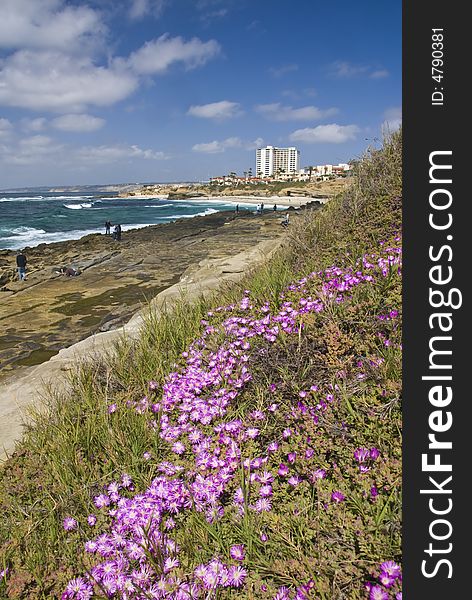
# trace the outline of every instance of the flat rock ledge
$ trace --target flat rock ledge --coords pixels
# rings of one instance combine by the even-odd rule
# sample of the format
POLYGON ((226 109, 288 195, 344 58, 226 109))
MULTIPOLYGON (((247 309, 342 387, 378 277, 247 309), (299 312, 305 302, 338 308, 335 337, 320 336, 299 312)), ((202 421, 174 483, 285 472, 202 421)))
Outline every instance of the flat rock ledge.
MULTIPOLYGON (((25 422, 28 420, 28 406, 40 407, 47 390, 61 392, 66 391, 69 384, 67 374, 79 361, 87 361, 104 355, 112 349, 115 342, 124 335, 130 338, 137 338, 143 323, 143 311, 139 311, 124 325, 114 330, 97 333, 79 342, 61 350, 46 362, 27 369, 0 385, 0 461, 4 460, 14 451, 16 443, 21 439, 25 422)), ((226 282, 237 282, 252 268, 266 261, 283 242, 283 236, 276 239, 266 239, 253 246, 252 248, 228 257, 201 260, 197 265, 189 267, 182 275, 179 281, 159 293, 151 302, 151 307, 157 311, 161 311, 165 305, 169 306, 175 300, 183 296, 191 300, 210 291, 215 290, 226 282)))

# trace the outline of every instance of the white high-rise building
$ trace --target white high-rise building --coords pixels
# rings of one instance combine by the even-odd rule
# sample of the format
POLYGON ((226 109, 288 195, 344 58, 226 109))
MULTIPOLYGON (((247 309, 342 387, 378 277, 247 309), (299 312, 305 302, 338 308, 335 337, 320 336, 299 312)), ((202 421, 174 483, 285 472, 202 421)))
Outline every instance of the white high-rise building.
POLYGON ((279 148, 271 146, 266 146, 268 147, 256 149, 256 175, 260 175, 264 177, 268 177, 278 173, 293 173, 299 171, 299 165, 300 153, 298 149, 294 147, 284 148, 279 148))

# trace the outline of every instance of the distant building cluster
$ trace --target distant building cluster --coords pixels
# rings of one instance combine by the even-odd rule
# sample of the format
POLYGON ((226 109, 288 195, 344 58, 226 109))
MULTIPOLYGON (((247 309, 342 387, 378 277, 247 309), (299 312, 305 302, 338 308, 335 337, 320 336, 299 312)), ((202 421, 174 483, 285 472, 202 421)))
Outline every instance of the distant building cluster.
POLYGON ((251 168, 240 177, 234 172, 224 175, 210 178, 209 183, 220 185, 231 185, 268 183, 276 181, 297 182, 307 182, 327 180, 347 176, 352 167, 347 163, 316 165, 300 168, 300 152, 296 147, 280 148, 272 146, 256 149, 256 170, 254 174, 251 168))

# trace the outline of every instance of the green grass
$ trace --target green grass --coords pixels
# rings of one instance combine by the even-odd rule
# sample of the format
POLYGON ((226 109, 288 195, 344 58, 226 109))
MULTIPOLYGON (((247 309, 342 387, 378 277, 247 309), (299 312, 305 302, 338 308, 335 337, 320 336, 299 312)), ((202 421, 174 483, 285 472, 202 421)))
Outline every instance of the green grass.
MULTIPOLYGON (((136 490, 144 490, 156 475, 156 462, 167 459, 167 447, 149 426, 149 415, 126 409, 127 403, 137 402, 147 393, 150 380, 160 383, 181 361, 181 353, 202 333, 201 321, 212 308, 237 302, 247 288, 255 305, 269 301, 272 309, 280 307, 280 294, 292 280, 334 264, 354 265, 358 258, 401 229, 401 132, 388 137, 382 150, 373 150, 357 164, 353 186, 318 211, 306 211, 289 232, 289 244, 261 268, 248 274, 244 281, 192 302, 183 298, 158 315, 149 308, 141 336, 135 341, 123 337, 106 359, 78 365, 71 378, 71 392, 65 396, 50 394, 45 411, 38 412, 13 456, 0 469, 0 563, 10 568, 0 587, 0 598, 58 598, 70 578, 83 571, 82 545, 88 534, 84 530, 70 537, 62 530, 62 519, 69 514, 82 521, 95 510, 92 499, 105 485, 125 472, 132 477, 136 490), (110 415, 107 407, 116 403, 118 410, 110 415), (152 452, 152 461, 143 459, 144 452, 152 452)), ((391 307, 401 307, 401 282, 393 275, 373 286, 357 287, 350 301, 307 318, 298 336, 282 336, 272 347, 260 342, 253 356, 254 377, 229 417, 237 418, 268 403, 267 385, 277 381, 276 399, 283 407, 313 380, 325 387, 338 381, 341 402, 327 411, 323 418, 315 457, 320 465, 339 464, 328 487, 309 486, 306 481, 291 495, 275 488, 274 501, 282 510, 260 515, 248 512, 242 521, 227 519, 210 524, 198 512, 191 512, 177 537, 189 567, 216 554, 226 555, 232 543, 245 543, 252 572, 242 597, 265 598, 280 585, 294 585, 315 578, 319 598, 364 598, 362 582, 381 560, 400 559, 401 455, 401 329, 391 326, 388 333, 394 343, 388 349, 379 341, 387 326, 375 317, 391 307), (388 459, 376 477, 384 489, 379 502, 365 502, 373 481, 369 475, 359 488, 351 457, 355 447, 377 445, 388 459), (339 511, 322 510, 333 489, 356 489, 339 511), (367 380, 356 379, 358 359, 384 359, 377 369, 366 366, 367 380), (261 529, 270 533, 268 543, 260 542, 261 529), (269 591, 261 593, 262 582, 270 581, 269 591)), ((274 417, 263 434, 270 440, 288 425, 274 417)), ((248 496, 252 491, 241 469, 242 486, 248 496)), ((106 527, 106 516, 100 515, 96 530, 106 527)), ((295 443, 301 452, 307 443, 301 436, 295 443)), ((212 325, 228 316, 218 312, 212 325)), ((280 449, 280 463, 289 447, 280 449)))

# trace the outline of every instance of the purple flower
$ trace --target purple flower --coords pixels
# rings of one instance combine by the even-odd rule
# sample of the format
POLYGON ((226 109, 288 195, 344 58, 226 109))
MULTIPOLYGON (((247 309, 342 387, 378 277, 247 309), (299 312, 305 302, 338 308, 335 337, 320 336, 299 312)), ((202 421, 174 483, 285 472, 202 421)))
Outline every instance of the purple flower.
POLYGON ((247 571, 242 567, 238 565, 239 566, 233 566, 229 568, 228 573, 228 579, 230 586, 238 588, 242 586, 247 575, 247 571))
POLYGON ((100 494, 94 498, 94 503, 97 508, 102 508, 109 505, 110 503, 110 497, 104 494, 100 494))
POLYGON ((287 465, 283 464, 280 464, 279 467, 278 472, 279 476, 284 477, 289 473, 289 469, 287 465))
POLYGON ((230 549, 230 555, 234 560, 243 561, 245 557, 245 554, 244 545, 233 545, 230 549))
POLYGON ((257 478, 260 483, 263 484, 271 483, 274 479, 273 474, 267 471, 262 472, 264 473, 259 474, 257 478))
POLYGON ((97 518, 94 514, 90 514, 87 518, 88 525, 92 527, 93 526, 96 524, 97 518))
POLYGON ((295 462, 297 454, 296 452, 292 452, 288 454, 288 462, 292 464, 295 462))
POLYGON ((65 531, 73 531, 73 530, 77 529, 78 524, 76 520, 74 518, 70 517, 66 517, 63 521, 63 527, 65 531))
POLYGON ((339 503, 345 500, 345 496, 339 491, 334 491, 331 495, 331 500, 336 503, 339 503))
POLYGON ((172 451, 177 454, 179 455, 184 453, 185 451, 185 447, 183 443, 179 442, 175 442, 172 447, 172 451))
POLYGON ((372 486, 370 490, 371 496, 374 500, 378 495, 378 490, 376 486, 372 486))
POLYGON ((394 578, 387 574, 382 572, 379 577, 378 579, 381 584, 386 588, 390 588, 394 584, 395 580, 394 578))
POLYGON ((108 406, 108 412, 109 414, 113 414, 117 409, 117 405, 118 404, 114 403, 108 406))
POLYGON ((370 455, 369 450, 365 448, 357 448, 354 452, 354 457, 358 463, 363 463, 370 455))
POLYGON ((301 482, 301 478, 297 475, 292 475, 287 481, 289 484, 290 485, 294 487, 298 486, 301 482))
POLYGON ((261 487, 259 492, 261 497, 268 497, 272 496, 273 492, 272 490, 272 486, 268 484, 261 486, 261 487))
POLYGON ((380 455, 380 451, 376 448, 375 447, 370 450, 370 457, 373 459, 371 460, 376 460, 380 455))
POLYGON ((246 436, 251 439, 252 439, 256 438, 259 434, 259 429, 257 428, 248 428, 246 431, 246 436))
POLYGON ((235 491, 234 496, 234 502, 237 504, 243 504, 244 502, 244 495, 242 490, 240 487, 235 491))
POLYGON ((380 569, 385 573, 396 579, 396 578, 400 577, 401 573, 401 568, 398 564, 393 561, 386 561, 380 565, 380 569))
POLYGON ((65 595, 64 593, 63 598, 76 598, 82 600, 87 600, 92 597, 93 591, 91 585, 82 578, 80 577, 71 580, 67 585, 65 595))
POLYGON ((255 507, 256 512, 269 512, 272 508, 272 506, 270 500, 266 498, 261 498, 255 503, 255 507))
POLYGON ((322 469, 316 469, 312 474, 311 478, 312 482, 314 482, 319 479, 324 479, 326 476, 326 470, 322 469))
POLYGON ((389 600, 389 597, 388 592, 379 586, 375 586, 371 587, 369 595, 369 600, 389 600))

